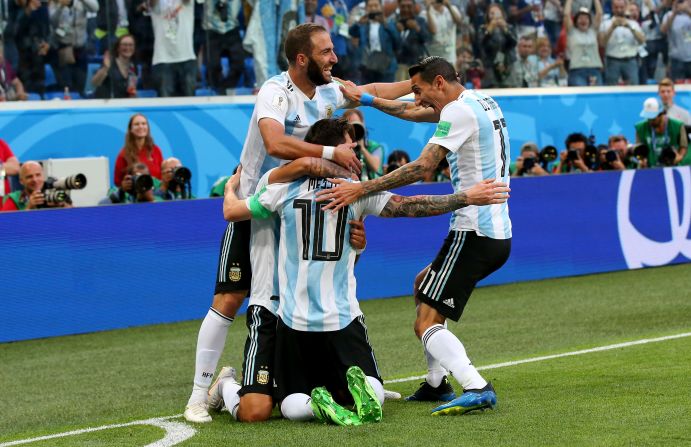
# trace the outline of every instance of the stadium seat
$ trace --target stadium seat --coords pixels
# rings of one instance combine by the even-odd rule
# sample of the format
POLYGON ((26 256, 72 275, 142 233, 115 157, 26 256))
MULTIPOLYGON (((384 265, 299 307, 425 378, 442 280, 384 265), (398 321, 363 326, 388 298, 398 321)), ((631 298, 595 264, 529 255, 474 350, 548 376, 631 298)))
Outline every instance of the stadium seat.
POLYGON ((100 67, 100 64, 92 63, 88 63, 87 69, 86 80, 84 90, 87 95, 94 92, 95 88, 91 82, 92 77, 100 67))
POLYGON ((137 97, 142 98, 154 98, 158 96, 157 91, 152 89, 145 89, 141 90, 137 90, 137 97))
POLYGON ((52 86, 57 85, 57 81, 53 70, 50 64, 46 64, 44 65, 45 77, 45 86, 48 87, 52 86))
MULTIPOLYGON (((53 92, 46 92, 44 95, 44 99, 49 100, 61 99, 60 100, 64 99, 64 92, 55 91, 53 92)), ((70 92, 71 99, 77 100, 78 99, 82 99, 81 95, 77 92, 70 92)))
POLYGON ((42 99, 41 95, 37 93, 29 92, 27 93, 28 101, 41 101, 42 99))
POLYGON ((209 88, 200 88, 195 90, 195 96, 216 96, 217 94, 213 89, 209 88))

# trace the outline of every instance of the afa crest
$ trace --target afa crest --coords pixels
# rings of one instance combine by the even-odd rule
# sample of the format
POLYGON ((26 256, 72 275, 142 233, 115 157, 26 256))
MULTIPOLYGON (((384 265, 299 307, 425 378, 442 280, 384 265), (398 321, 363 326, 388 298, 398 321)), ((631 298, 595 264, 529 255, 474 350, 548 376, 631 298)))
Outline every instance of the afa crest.
POLYGON ((236 264, 234 264, 230 267, 229 272, 229 279, 234 282, 240 281, 242 274, 241 268, 236 264))
POLYGON ((325 109, 326 114, 326 118, 330 118, 333 116, 334 112, 334 107, 331 105, 327 105, 325 109))
POLYGON ((269 372, 266 370, 259 370, 257 374, 257 382, 260 384, 264 385, 268 384, 269 380, 269 372))

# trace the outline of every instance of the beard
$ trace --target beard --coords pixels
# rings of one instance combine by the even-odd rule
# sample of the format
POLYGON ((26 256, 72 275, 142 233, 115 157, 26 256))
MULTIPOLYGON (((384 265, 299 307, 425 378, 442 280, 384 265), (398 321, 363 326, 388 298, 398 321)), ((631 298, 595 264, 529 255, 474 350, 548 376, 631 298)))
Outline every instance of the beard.
POLYGON ((325 85, 331 82, 331 80, 326 80, 323 72, 321 67, 319 67, 317 63, 311 58, 308 59, 307 75, 308 79, 317 86, 325 85))

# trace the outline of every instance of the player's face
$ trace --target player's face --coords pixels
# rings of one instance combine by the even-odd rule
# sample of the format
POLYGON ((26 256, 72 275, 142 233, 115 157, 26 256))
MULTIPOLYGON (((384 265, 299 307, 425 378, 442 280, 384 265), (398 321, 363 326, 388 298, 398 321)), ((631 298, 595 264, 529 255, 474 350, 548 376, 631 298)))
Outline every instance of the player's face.
POLYGON ((312 43, 312 54, 308 57, 307 74, 309 80, 317 86, 329 83, 332 79, 331 70, 334 65, 339 61, 334 51, 333 44, 328 33, 324 32, 319 32, 311 35, 312 43))
POLYGON ((439 75, 433 80, 432 84, 425 82, 421 77, 419 73, 417 73, 411 78, 412 90, 415 100, 416 105, 427 108, 429 107, 433 108, 436 113, 440 114, 442 109, 446 103, 444 102, 444 97, 442 87, 443 79, 439 75))

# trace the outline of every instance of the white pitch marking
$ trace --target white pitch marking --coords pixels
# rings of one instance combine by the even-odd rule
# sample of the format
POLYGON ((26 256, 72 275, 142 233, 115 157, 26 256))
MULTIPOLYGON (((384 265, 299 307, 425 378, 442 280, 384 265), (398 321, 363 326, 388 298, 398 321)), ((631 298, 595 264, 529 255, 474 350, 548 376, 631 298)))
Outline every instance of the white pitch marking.
MULTIPOLYGON (((691 336, 691 332, 672 335, 649 339, 643 339, 581 350, 551 355, 536 357, 494 364, 478 367, 477 370, 487 370, 547 360, 610 350, 632 346, 669 340, 687 337, 691 336)), ((389 380, 385 381, 385 384, 406 382, 423 379, 427 376, 424 375, 389 380)))
POLYGON ((166 431, 166 435, 161 439, 145 447, 171 447, 190 438, 196 434, 196 430, 186 424, 175 422, 168 422, 167 420, 181 417, 182 413, 177 415, 135 421, 127 423, 115 424, 97 427, 81 429, 67 432, 27 439, 8 442, 0 444, 0 447, 7 447, 58 438, 77 435, 99 431, 136 425, 150 425, 162 428, 166 431))

